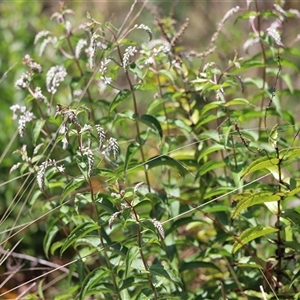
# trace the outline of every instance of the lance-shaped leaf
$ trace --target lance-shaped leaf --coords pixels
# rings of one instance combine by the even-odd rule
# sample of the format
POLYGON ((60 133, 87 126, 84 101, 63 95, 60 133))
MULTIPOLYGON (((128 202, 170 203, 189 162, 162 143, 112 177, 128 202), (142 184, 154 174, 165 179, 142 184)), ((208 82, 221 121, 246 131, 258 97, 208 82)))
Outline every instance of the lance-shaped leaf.
POLYGON ((271 147, 275 149, 276 148, 277 148, 278 132, 277 127, 278 129, 278 124, 276 124, 272 129, 269 135, 269 143, 271 147))
POLYGON ((80 187, 82 186, 85 181, 86 180, 82 177, 84 176, 79 176, 79 177, 72 179, 66 186, 62 194, 60 201, 60 203, 64 203, 63 202, 66 198, 67 197, 80 187))
POLYGON ((154 264, 149 267, 149 271, 152 276, 158 276, 166 278, 166 279, 178 284, 182 283, 181 282, 181 279, 170 269, 165 266, 155 263, 157 264, 154 264))
POLYGON ((279 160, 278 158, 274 158, 270 159, 266 156, 258 159, 252 162, 247 168, 244 172, 241 177, 242 178, 256 171, 263 170, 263 169, 274 170, 274 167, 278 165, 281 161, 283 162, 288 161, 300 156, 300 149, 299 147, 295 147, 293 148, 289 148, 280 150, 279 153, 279 160))
POLYGON ((300 213, 299 213, 293 209, 288 209, 283 212, 282 217, 288 220, 294 225, 299 226, 300 222, 300 213))
POLYGON ((261 225, 258 225, 258 226, 251 228, 249 228, 242 233, 238 238, 234 244, 232 250, 233 255, 235 253, 242 247, 253 240, 271 233, 277 232, 279 230, 275 228, 269 226, 265 227, 261 225))
POLYGON ((37 120, 33 129, 33 144, 36 145, 38 140, 38 138, 46 122, 45 120, 37 120))
POLYGON ((106 270, 103 268, 97 268, 92 271, 87 275, 82 284, 82 288, 79 295, 79 299, 81 300, 86 299, 86 296, 91 294, 92 292, 96 293, 97 291, 99 294, 99 288, 102 287, 101 291, 106 292, 113 293, 112 289, 110 289, 108 284, 104 285, 102 284, 107 281, 107 279, 109 276, 111 271, 110 270, 106 270))
POLYGON ((90 221, 90 222, 83 223, 74 228, 65 241, 61 249, 61 250, 60 254, 62 255, 65 250, 72 245, 79 239, 84 237, 85 236, 89 233, 98 229, 99 227, 99 225, 94 222, 90 221))
POLYGON ((146 115, 141 116, 139 120, 148 126, 156 130, 157 130, 158 133, 161 139, 163 136, 163 131, 161 126, 158 120, 154 117, 150 115, 144 114, 146 115))
POLYGON ((282 197, 278 194, 274 194, 270 192, 263 191, 257 192, 259 191, 248 192, 250 191, 234 196, 233 199, 234 201, 238 201, 238 203, 234 212, 233 213, 231 218, 233 219, 239 215, 243 210, 249 207, 267 202, 279 201, 282 197))
POLYGON ((278 165, 279 161, 280 160, 276 158, 270 159, 267 157, 262 157, 252 162, 247 168, 244 172, 241 177, 242 178, 256 171, 257 171, 274 167, 276 165, 278 165))
POLYGON ((296 158, 300 156, 300 147, 292 147, 294 148, 289 148, 280 150, 279 153, 279 158, 285 161, 290 160, 296 158))
POLYGON ((139 148, 139 146, 135 143, 131 143, 127 148, 125 159, 124 166, 124 172, 125 174, 127 170, 130 162, 133 158, 136 153, 138 152, 139 148))
POLYGON ((149 169, 159 166, 163 166, 167 165, 169 166, 177 169, 181 175, 184 175, 187 171, 183 164, 181 163, 177 160, 166 155, 161 155, 163 156, 157 156, 152 158, 146 162, 146 168, 149 169))
POLYGON ((115 97, 111 103, 109 109, 109 113, 110 113, 122 102, 131 94, 131 91, 126 89, 125 90, 121 90, 115 97))

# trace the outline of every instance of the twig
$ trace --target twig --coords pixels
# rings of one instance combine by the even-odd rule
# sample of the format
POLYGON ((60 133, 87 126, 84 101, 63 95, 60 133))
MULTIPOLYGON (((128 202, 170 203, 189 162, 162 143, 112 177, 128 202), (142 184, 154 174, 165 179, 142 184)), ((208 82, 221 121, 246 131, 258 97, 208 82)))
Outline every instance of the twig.
MULTIPOLYGON (((9 255, 13 257, 22 259, 34 262, 35 263, 43 265, 56 269, 58 269, 68 274, 70 273, 69 269, 61 266, 57 264, 47 261, 43 259, 37 258, 24 254, 17 253, 13 252, 10 252, 9 255)), ((5 254, 8 252, 0 246, 0 253, 5 254)), ((73 275, 74 277, 79 278, 78 274, 74 272, 73 275)))

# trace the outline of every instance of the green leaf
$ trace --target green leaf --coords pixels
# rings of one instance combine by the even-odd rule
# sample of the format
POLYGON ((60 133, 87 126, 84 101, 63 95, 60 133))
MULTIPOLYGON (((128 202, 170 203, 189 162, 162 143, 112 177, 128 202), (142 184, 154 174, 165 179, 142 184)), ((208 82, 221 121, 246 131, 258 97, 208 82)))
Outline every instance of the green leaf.
POLYGON ((270 192, 261 191, 261 192, 257 191, 249 192, 248 191, 242 194, 239 194, 233 197, 233 201, 238 201, 236 208, 232 214, 231 218, 233 219, 239 215, 243 210, 252 206, 260 204, 265 204, 263 203, 268 202, 279 201, 281 198, 281 196, 277 194, 274 194, 270 192))
POLYGON ((126 173, 128 168, 129 164, 134 156, 138 151, 139 150, 139 146, 135 143, 131 143, 127 148, 125 159, 124 166, 124 173, 126 173))
POLYGON ((280 160, 278 158, 274 158, 270 159, 266 156, 258 159, 254 161, 248 166, 244 172, 241 177, 242 178, 256 171, 266 169, 270 170, 272 172, 274 171, 274 167, 276 167, 280 161, 287 161, 291 160, 300 156, 300 149, 299 147, 295 147, 293 148, 289 148, 280 150, 279 152, 279 156, 280 160))
MULTIPOLYGON (((264 89, 262 88, 264 87, 266 91, 268 88, 267 84, 265 83, 264 82, 262 78, 254 77, 256 78, 246 78, 244 79, 244 83, 245 85, 249 85, 253 84, 254 85, 260 90, 264 89)), ((262 68, 265 65, 261 62, 259 63, 262 68)), ((258 67, 258 65, 254 65, 256 67, 258 67)), ((242 65, 245 66, 245 64, 242 65)), ((254 62, 252 63, 254 64, 254 62)))
POLYGON ((203 199, 207 199, 219 196, 219 195, 223 195, 228 193, 232 191, 234 189, 230 186, 224 186, 222 187, 216 187, 209 190, 206 190, 205 195, 204 194, 203 199))
POLYGON ((44 278, 41 280, 40 281, 38 285, 38 293, 39 299, 45 299, 44 292, 43 293, 44 287, 43 289, 44 282, 46 278, 44 278))
POLYGON ((115 97, 111 103, 109 109, 109 113, 110 113, 122 102, 126 99, 128 98, 128 97, 131 93, 131 91, 127 89, 123 89, 125 90, 121 90, 115 97))
POLYGON ((79 299, 82 300, 86 299, 85 297, 89 295, 89 293, 93 291, 98 286, 100 282, 102 283, 107 281, 103 279, 108 277, 110 273, 110 270, 106 270, 102 268, 97 268, 90 272, 84 280, 82 284, 82 288, 79 295, 79 299))
POLYGON ((100 249, 102 249, 99 243, 99 237, 97 236, 90 236, 90 235, 83 238, 77 239, 74 244, 75 245, 74 248, 76 248, 81 245, 87 246, 86 245, 90 246, 90 251, 93 251, 95 248, 98 252, 100 247, 100 249))
POLYGON ((299 226, 300 222, 300 213, 296 211, 293 209, 286 209, 282 214, 281 216, 286 219, 290 221, 293 225, 299 226))
POLYGON ((162 140, 163 135, 163 131, 161 126, 157 119, 154 117, 150 115, 144 114, 146 115, 141 116, 139 120, 150 127, 156 129, 159 134, 159 135, 162 140))
POLYGON ((270 133, 268 138, 270 146, 275 149, 276 148, 277 148, 278 132, 278 124, 276 124, 272 129, 270 133))
POLYGON ((199 155, 198 160, 199 161, 204 157, 214 152, 220 151, 221 150, 225 150, 224 145, 219 144, 215 144, 213 145, 208 147, 204 147, 202 151, 201 151, 199 155))
POLYGON ((42 119, 40 119, 35 122, 35 125, 33 129, 33 145, 36 145, 37 143, 37 141, 41 131, 43 128, 46 121, 42 119))
POLYGON ((214 120, 219 118, 221 115, 214 114, 210 114, 200 118, 200 119, 196 124, 194 130, 195 131, 196 131, 204 125, 214 120))
POLYGON ((64 240, 60 241, 59 241, 52 244, 50 250, 51 255, 54 255, 56 250, 62 247, 64 242, 62 241, 64 240))
POLYGON ((137 66, 135 62, 131 63, 129 66, 129 70, 136 75, 139 79, 143 79, 143 73, 141 69, 137 66))
POLYGON ((140 201, 135 205, 134 204, 134 208, 136 212, 140 218, 147 218, 151 217, 149 215, 152 209, 152 206, 151 201, 150 201, 147 199, 140 201))
POLYGON ((63 202, 66 198, 67 197, 73 192, 77 189, 82 186, 82 185, 85 181, 83 177, 81 176, 71 179, 71 181, 65 187, 60 200, 60 203, 64 203, 63 202))
MULTIPOLYGON (((134 84, 133 86, 133 90, 141 91, 156 90, 157 90, 157 85, 150 83, 144 83, 146 84, 142 83, 144 84, 134 84)), ((152 100, 151 102, 153 102, 152 100)))
POLYGON ((234 244, 232 250, 233 255, 235 253, 242 247, 253 240, 262 236, 264 236, 268 234, 273 233, 278 231, 278 229, 272 227, 266 226, 268 227, 261 226, 263 225, 258 225, 258 226, 251 228, 246 229, 238 238, 238 239, 234 244))
POLYGON ((237 22, 241 20, 253 18, 259 15, 259 12, 253 11, 246 11, 248 12, 241 13, 236 19, 234 23, 235 26, 237 22))
POLYGON ((149 269, 150 274, 151 274, 154 276, 160 276, 172 281, 173 282, 177 283, 181 283, 181 281, 179 277, 175 275, 172 271, 165 266, 163 266, 160 264, 156 264, 158 263, 151 265, 149 269))
MULTIPOLYGON (((76 293, 79 289, 79 285, 77 285, 70 287, 71 288, 66 287, 63 292, 63 294, 61 294, 55 297, 54 300, 68 300, 73 298, 76 293)), ((43 297, 42 299, 44 299, 43 297)))
POLYGON ((43 241, 43 246, 46 257, 49 258, 48 256, 49 254, 49 249, 54 238, 59 230, 59 228, 56 224, 58 223, 58 219, 56 218, 50 222, 47 223, 47 229, 46 234, 43 241))
POLYGON ((170 79, 171 82, 174 83, 174 78, 171 72, 165 69, 160 69, 158 73, 161 75, 163 75, 170 79))
POLYGON ((130 247, 126 255, 125 264, 125 271, 123 277, 124 279, 128 278, 129 274, 130 274, 131 266, 134 260, 137 259, 138 256, 140 252, 138 247, 130 247))
MULTIPOLYGON (((293 83, 292 83, 290 74, 286 73, 285 73, 281 75, 282 80, 283 79, 287 86, 289 90, 293 95, 294 91, 293 83)), ((293 65, 295 65, 294 62, 293 65)))
POLYGON ((214 130, 205 130, 204 132, 199 135, 198 134, 198 139, 201 140, 206 140, 208 139, 213 140, 217 142, 220 142, 220 136, 219 132, 218 132, 214 130))
POLYGON ((86 222, 79 225, 73 229, 65 241, 61 249, 60 254, 61 255, 63 254, 65 250, 73 244, 79 239, 84 237, 85 236, 89 233, 98 229, 99 229, 99 225, 94 222, 90 221, 91 222, 86 222))
POLYGON ((201 111, 201 116, 203 117, 208 111, 213 109, 219 107, 225 103, 222 101, 214 101, 214 102, 206 104, 201 111))
POLYGON ((266 169, 271 168, 279 164, 279 159, 276 158, 270 159, 267 157, 262 157, 252 162, 246 169, 242 175, 241 178, 243 178, 256 171, 266 169))
POLYGON ((160 111, 162 107, 162 105, 165 101, 165 99, 155 99, 151 101, 148 105, 147 110, 147 114, 153 114, 158 110, 160 111))
POLYGON ((174 168, 178 170, 179 173, 183 176, 186 172, 187 171, 185 167, 178 161, 177 160, 166 155, 161 155, 163 156, 157 156, 152 158, 146 162, 146 168, 149 169, 159 166, 165 166, 167 165, 174 168))
POLYGON ((248 105, 250 104, 248 100, 244 98, 236 98, 232 100, 227 102, 224 106, 228 107, 232 105, 248 105))
POLYGON ((287 247, 292 249, 298 252, 299 254, 300 252, 300 243, 296 241, 287 241, 282 243, 287 247))
POLYGON ((191 129, 192 130, 190 126, 185 122, 181 119, 176 119, 171 123, 175 124, 175 125, 177 128, 182 130, 188 133, 191 133, 191 129))
POLYGON ((298 158, 300 155, 300 148, 298 147, 290 147, 292 148, 283 149, 279 151, 279 158, 285 161, 290 160, 296 158, 298 158))

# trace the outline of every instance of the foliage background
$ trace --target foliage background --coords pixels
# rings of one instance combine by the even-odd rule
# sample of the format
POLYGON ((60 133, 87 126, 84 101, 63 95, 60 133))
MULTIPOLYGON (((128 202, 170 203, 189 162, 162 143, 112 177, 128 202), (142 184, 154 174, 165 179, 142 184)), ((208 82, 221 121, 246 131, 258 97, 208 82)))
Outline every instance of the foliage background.
MULTIPOLYGON (((15 89, 14 84, 23 71, 22 60, 27 53, 38 58, 38 48, 34 46, 34 38, 38 31, 45 29, 57 32, 62 31, 55 22, 48 20, 52 13, 58 10, 58 3, 50 1, 37 2, 18 1, 5 2, 0 3, 0 30, 2 38, 0 42, 0 74, 1 82, 0 87, 2 104, 0 114, 2 131, 0 135, 1 170, 0 179, 0 197, 1 201, 0 212, 2 216, 0 230, 3 234, 2 243, 5 249, 11 249, 14 245, 19 244, 13 251, 35 257, 46 259, 43 247, 43 242, 47 228, 45 219, 38 220, 41 214, 41 210, 32 208, 24 200, 27 196, 26 191, 22 196, 22 189, 23 177, 17 178, 15 173, 9 174, 10 168, 19 161, 19 157, 13 153, 16 149, 20 149, 24 143, 32 147, 32 141, 26 137, 22 140, 17 138, 17 127, 12 118, 11 106, 17 103, 24 104, 24 92, 15 89), (7 232, 10 228, 14 228, 17 233, 6 241, 7 232), (18 226, 32 221, 34 223, 18 233, 18 226)), ((180 42, 186 50, 195 50, 200 53, 206 49, 220 21, 228 10, 237 5, 244 7, 246 1, 150 1, 163 17, 171 14, 176 23, 174 25, 178 31, 188 17, 190 22, 188 27, 180 42)), ((202 61, 194 62, 200 67, 209 61, 216 62, 222 71, 226 68, 229 60, 233 59, 235 51, 246 58, 251 57, 260 52, 259 45, 252 47, 247 54, 243 49, 243 44, 247 38, 250 24, 246 21, 234 25, 234 19, 230 19, 223 28, 217 42, 217 51, 202 61)), ((101 22, 108 21, 117 28, 121 26, 131 8, 133 2, 128 1, 108 2, 99 2, 95 1, 83 2, 65 2, 75 13, 73 26, 81 24, 86 18, 86 11, 90 11, 95 19, 101 22)), ((179 235, 184 236, 193 244, 195 238, 203 246, 202 251, 213 252, 213 245, 209 250, 205 249, 205 244, 216 233, 209 219, 205 219, 207 225, 184 227, 179 227, 179 235)), ((290 73, 291 81, 295 92, 288 95, 282 102, 282 111, 289 110, 297 122, 299 111, 298 99, 300 94, 296 90, 300 88, 299 72, 286 68, 284 74, 290 73)), ((2 286, 1 294, 41 274, 41 272, 26 262, 24 267, 26 271, 17 273, 13 278, 2 286)), ((150 11, 142 7, 144 3, 138 3, 134 8, 132 15, 139 14, 133 25, 143 23, 152 28, 156 26, 150 11)), ((202 278, 197 271, 191 272, 192 279, 188 280, 190 290, 196 290, 200 284, 197 280, 212 283, 219 275, 206 270, 202 278)), ((296 19, 290 19, 284 30, 282 38, 284 44, 296 36, 300 21, 296 19)), ((189 178, 185 181, 175 180, 175 185, 188 186, 191 190, 184 195, 184 191, 178 192, 183 198, 195 200, 197 193, 192 189, 193 180, 189 178)), ((44 69, 49 69, 52 65, 61 63, 50 49, 43 64, 44 69)), ((138 109, 141 114, 145 113, 147 106, 144 99, 154 96, 149 92, 143 92, 138 100, 138 109)), ((162 184, 158 171, 151 174, 151 181, 153 188, 169 190, 162 184)), ((71 249, 65 256, 54 255, 51 259, 54 263, 61 264, 68 262, 74 254, 71 249)), ((252 212, 264 224, 268 223, 269 213, 259 215, 259 210, 250 210, 244 217, 250 217, 252 212)), ((244 77, 262 78, 261 68, 254 68, 245 71, 244 77)), ((274 1, 257 1, 260 10, 272 8, 274 1)), ((245 129, 257 128, 257 120, 247 120, 242 124, 245 129)), ((254 86, 247 86, 243 97, 247 98, 257 93, 254 86)), ((300 9, 299 1, 286 1, 285 9, 291 8, 300 9)), ((188 257, 194 253, 195 244, 189 248, 183 250, 183 257, 188 257)), ((142 42, 146 38, 138 32, 133 32, 132 39, 142 42)), ((14 298, 23 291, 21 287, 8 296, 3 295, 4 299, 14 298)), ((300 67, 300 56, 294 55, 291 62, 298 68, 300 67)), ((293 170, 289 170, 294 178, 298 178, 298 164, 296 163, 293 170)), ((59 284, 51 286, 49 294, 59 292, 60 288, 59 284)), ((8 265, 3 262, 1 266, 2 277, 6 276, 8 265)), ((269 127, 278 122, 278 116, 268 119, 269 127)), ((208 123, 206 130, 216 130, 217 123, 208 123)), ((144 180, 136 180, 139 173, 126 179, 131 183, 144 180)), ((67 91, 61 93, 62 102, 66 104, 67 91)), ((271 246, 266 250, 266 257, 271 255, 274 250, 271 246)), ((295 131, 282 131, 291 138, 296 131, 295 125, 295 131)), ((216 153, 211 159, 220 160, 220 153, 216 153)), ((273 85, 275 77, 271 75, 267 80, 273 85)), ((273 180, 266 180, 261 183, 268 183, 276 185, 273 180)), ((248 156, 244 157, 245 161, 252 162, 248 151, 248 156)), ((157 29, 153 34, 158 38, 161 33, 157 29)), ((150 148, 146 148, 150 157, 154 155, 150 148)), ((244 274, 245 278, 251 278, 253 271, 249 271, 248 277, 244 274)), ((229 196, 225 204, 230 205, 231 200, 229 196)), ((122 76, 119 83, 126 85, 122 76)), ((121 109, 125 111, 127 107, 122 104, 121 109)), ((225 215, 221 212, 217 217, 221 218, 225 215)), ((222 171, 216 169, 217 177, 222 171)), ((271 22, 265 22, 265 29, 271 22)), ((193 65, 192 69, 197 69, 197 65, 193 65)), ((245 149, 245 145, 240 145, 241 149, 245 149)), ((104 184, 102 192, 106 188, 104 184)), ((261 247, 267 246, 262 243, 261 247)))

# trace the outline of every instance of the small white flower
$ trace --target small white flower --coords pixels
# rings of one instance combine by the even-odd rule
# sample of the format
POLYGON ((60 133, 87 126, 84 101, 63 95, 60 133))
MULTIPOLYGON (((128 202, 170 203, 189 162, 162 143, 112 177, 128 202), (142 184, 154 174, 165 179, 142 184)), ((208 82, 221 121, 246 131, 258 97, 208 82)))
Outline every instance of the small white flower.
POLYGON ((259 42, 260 38, 259 40, 259 37, 255 37, 257 38, 250 38, 247 40, 246 41, 243 46, 244 51, 247 52, 249 48, 250 47, 255 44, 259 42))
POLYGON ((278 19, 276 21, 272 23, 270 27, 266 30, 269 36, 273 38, 276 44, 280 46, 283 46, 283 44, 281 40, 281 37, 279 33, 278 29, 280 29, 282 25, 282 21, 278 19))
POLYGON ((150 58, 146 59, 145 64, 147 65, 151 65, 155 63, 153 62, 155 62, 153 57, 148 57, 150 58))
POLYGON ((91 131, 92 130, 92 126, 87 124, 86 124, 81 128, 80 133, 80 134, 87 131, 91 131))
POLYGON ((46 47, 49 44, 53 44, 54 46, 57 42, 57 38, 55 37, 49 37, 51 36, 47 37, 48 38, 44 39, 40 47, 39 54, 40 58, 42 56, 44 52, 46 47))
POLYGON ((49 93, 54 94, 57 92, 57 88, 60 84, 64 80, 67 75, 66 69, 62 66, 53 66, 55 67, 51 67, 46 76, 46 83, 47 89, 49 93))
POLYGON ((38 32, 35 37, 34 42, 34 46, 42 37, 46 37, 50 32, 46 30, 44 30, 39 32, 38 32))
POLYGON ((149 40, 152 40, 152 33, 151 29, 147 26, 143 24, 137 25, 137 23, 134 27, 134 28, 143 30, 147 32, 149 36, 149 40))
POLYGON ((223 24, 234 14, 238 12, 241 9, 239 8, 241 7, 237 6, 233 8, 228 11, 224 16, 221 22, 223 24))
POLYGON ((103 76, 101 78, 104 84, 106 85, 110 85, 112 81, 112 78, 111 77, 103 76))
POLYGON ((43 102, 46 102, 46 98, 42 93, 42 91, 40 87, 36 87, 34 91, 34 98, 43 102))
POLYGON ((80 56, 82 49, 87 46, 88 43, 87 42, 85 39, 80 39, 77 44, 75 50, 75 57, 78 59, 80 56))
POLYGON ((63 151, 64 150, 66 150, 68 146, 69 143, 68 142, 67 138, 63 138, 62 141, 63 146, 62 144, 63 151))
POLYGON ((122 65, 124 69, 126 69, 130 62, 130 57, 134 56, 137 51, 136 47, 134 46, 130 46, 125 49, 125 52, 123 56, 123 61, 122 65))
POLYGON ((15 87, 20 90, 25 89, 27 89, 29 86, 32 79, 31 74, 28 72, 24 72, 26 73, 23 73, 19 79, 15 82, 15 87))
POLYGON ((137 184, 134 186, 134 193, 136 193, 140 186, 141 187, 144 183, 145 182, 141 182, 137 184))
POLYGON ((65 166, 63 165, 59 166, 57 166, 58 171, 62 173, 66 172, 65 171, 65 166))
POLYGON ((17 169, 18 169, 21 164, 22 163, 16 163, 18 164, 14 164, 11 168, 9 172, 9 174, 10 174, 17 169))
POLYGON ((12 119, 15 120, 19 117, 18 123, 18 128, 20 137, 23 137, 24 135, 25 124, 28 122, 31 122, 35 117, 33 113, 28 111, 27 110, 25 106, 14 105, 9 108, 13 111, 13 115, 12 119), (17 112, 19 112, 19 116, 18 116, 17 112))

